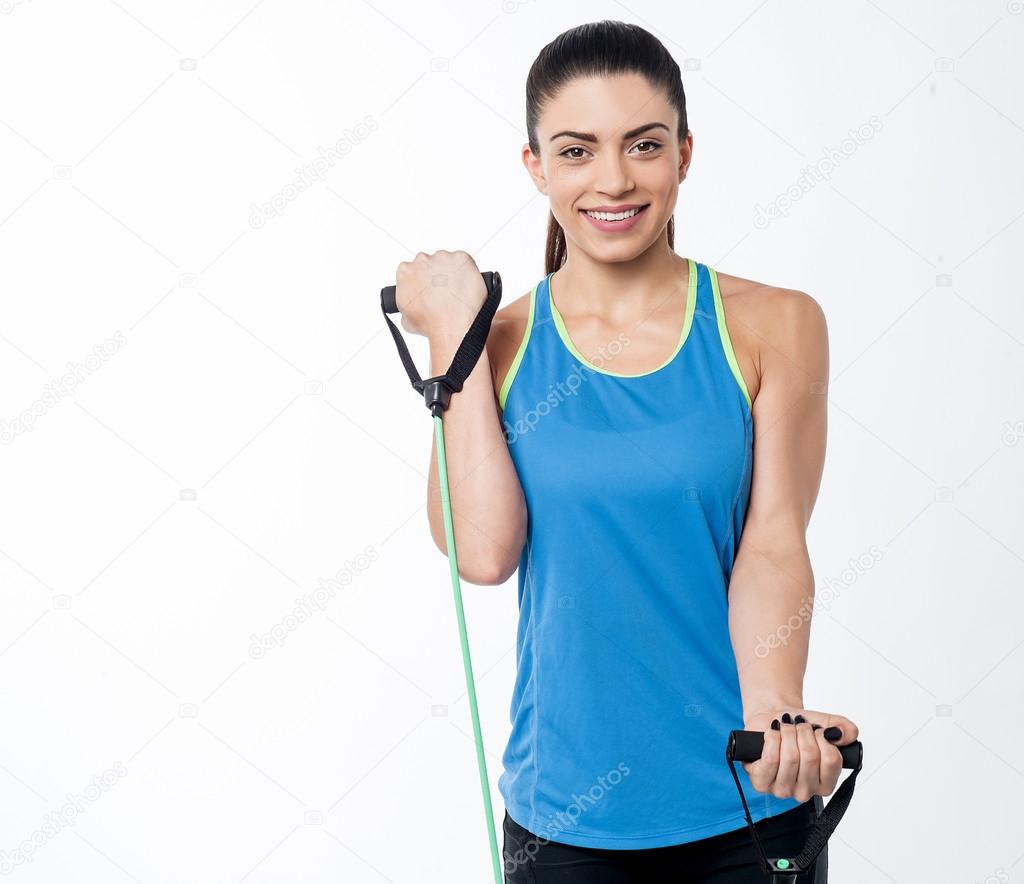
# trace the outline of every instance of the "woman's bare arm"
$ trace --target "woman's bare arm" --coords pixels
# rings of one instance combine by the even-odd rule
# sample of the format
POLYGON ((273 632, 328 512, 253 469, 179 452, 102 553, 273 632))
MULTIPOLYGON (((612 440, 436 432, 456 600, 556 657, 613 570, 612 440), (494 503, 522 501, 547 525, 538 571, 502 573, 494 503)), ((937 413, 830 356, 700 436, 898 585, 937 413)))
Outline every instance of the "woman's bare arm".
POLYGON ((828 361, 827 327, 823 311, 814 299, 800 291, 766 288, 757 294, 763 300, 759 314, 770 318, 757 332, 761 380, 752 410, 755 435, 750 503, 729 586, 729 625, 739 675, 745 721, 763 710, 791 707, 803 709, 803 688, 814 594, 814 579, 806 543, 806 531, 820 486, 826 445, 828 361))
MULTIPOLYGON (((489 585, 503 584, 516 569, 526 536, 527 510, 524 495, 502 430, 495 390, 495 364, 506 369, 521 332, 521 324, 501 318, 504 309, 495 315, 486 347, 461 392, 453 394, 443 420, 454 534, 460 576, 472 584, 489 585)), ((442 552, 448 553, 437 469, 437 439, 432 444, 428 486, 428 514, 433 540, 442 552)), ((430 338, 431 377, 446 372, 465 332, 439 332, 430 338)))

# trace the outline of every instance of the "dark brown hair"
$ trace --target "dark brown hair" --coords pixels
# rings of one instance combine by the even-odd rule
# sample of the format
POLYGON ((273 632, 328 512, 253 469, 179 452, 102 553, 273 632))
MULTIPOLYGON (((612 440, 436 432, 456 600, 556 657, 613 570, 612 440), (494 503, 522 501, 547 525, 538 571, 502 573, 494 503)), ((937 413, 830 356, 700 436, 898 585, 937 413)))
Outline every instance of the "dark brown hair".
MULTIPOLYGON (((540 148, 536 132, 538 118, 546 102, 553 98, 565 84, 575 78, 625 73, 636 73, 644 76, 653 87, 664 89, 671 105, 678 111, 678 139, 684 141, 688 130, 685 95, 678 65, 661 42, 641 26, 612 20, 602 20, 583 24, 562 33, 542 49, 529 71, 526 87, 527 127, 529 145, 534 155, 540 157, 540 148)), ((548 232, 545 254, 545 275, 558 269, 566 260, 565 234, 553 214, 549 214, 548 232)), ((674 248, 674 218, 669 219, 667 230, 669 248, 674 248)))

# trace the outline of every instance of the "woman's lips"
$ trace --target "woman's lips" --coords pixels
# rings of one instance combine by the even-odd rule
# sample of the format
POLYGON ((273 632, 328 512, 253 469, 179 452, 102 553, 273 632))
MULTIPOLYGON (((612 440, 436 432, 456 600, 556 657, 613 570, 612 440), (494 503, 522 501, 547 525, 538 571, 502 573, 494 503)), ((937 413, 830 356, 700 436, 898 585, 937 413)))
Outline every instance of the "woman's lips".
POLYGON ((648 209, 650 204, 646 204, 632 216, 622 220, 618 221, 601 220, 588 215, 586 211, 580 209, 580 213, 594 226, 598 229, 605 232, 620 232, 628 230, 636 224, 648 209))

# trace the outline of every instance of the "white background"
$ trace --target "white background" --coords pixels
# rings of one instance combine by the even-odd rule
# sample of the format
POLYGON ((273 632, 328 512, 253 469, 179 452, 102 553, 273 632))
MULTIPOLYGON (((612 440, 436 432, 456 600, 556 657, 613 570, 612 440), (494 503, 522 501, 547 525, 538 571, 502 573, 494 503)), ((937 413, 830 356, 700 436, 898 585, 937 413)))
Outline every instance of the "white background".
MULTIPOLYGON (((1024 247, 1024 100, 1021 3, 814 2, 624 3, 188 2, 0 2, 0 377, 2 524, 0 532, 0 864, 34 838, 33 860, 10 873, 19 882, 488 882, 490 866, 447 562, 430 541, 425 506, 432 421, 406 379, 379 309, 379 291, 418 250, 463 249, 504 277, 506 303, 540 279, 548 204, 523 171, 526 72, 541 47, 568 27, 606 17, 640 23, 657 34, 683 67, 695 156, 676 211, 676 250, 730 273, 808 292, 825 308, 832 346, 828 462, 809 537, 818 593, 805 695, 808 706, 846 714, 859 723, 867 757, 850 810, 829 845, 834 882, 1023 882, 1020 739, 1024 551, 1020 493, 1024 459, 1024 304, 1012 265, 1024 247), (767 226, 754 218, 872 118, 880 127, 767 226), (302 624, 285 618, 332 576, 346 584, 302 624), (285 191, 290 181, 340 141, 346 148, 304 192, 285 191), (250 637, 283 625, 282 644, 254 658, 250 637), (252 211, 278 196, 279 213, 262 219, 252 211), (72 370, 76 389, 46 393, 72 370)), ((500 587, 463 586, 497 823, 503 811, 497 789, 514 668, 515 579, 500 587)), ((425 340, 413 352, 426 373, 425 340)))

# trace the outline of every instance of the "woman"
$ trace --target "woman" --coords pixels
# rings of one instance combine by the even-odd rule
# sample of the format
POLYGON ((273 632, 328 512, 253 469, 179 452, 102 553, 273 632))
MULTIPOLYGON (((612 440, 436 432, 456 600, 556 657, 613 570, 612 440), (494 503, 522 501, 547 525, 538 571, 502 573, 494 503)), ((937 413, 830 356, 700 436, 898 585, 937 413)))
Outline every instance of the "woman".
MULTIPOLYGON (((821 478, 826 435, 827 329, 821 309, 810 295, 729 276, 674 251, 674 208, 694 147, 678 67, 659 40, 638 26, 606 21, 573 28, 544 48, 528 73, 525 167, 551 207, 544 280, 496 313, 484 355, 445 415, 446 450, 461 576, 473 583, 498 585, 518 570, 517 674, 499 788, 505 801, 504 853, 506 882, 752 882, 764 880, 724 751, 730 729, 764 731, 762 759, 742 765, 741 780, 763 848, 769 856, 796 856, 841 771, 840 746, 858 739, 857 725, 844 716, 802 708, 813 584, 805 534, 821 478)), ((464 252, 436 252, 399 265, 397 277, 403 328, 429 336, 433 373, 444 371, 486 296, 478 266, 464 252)), ((436 545, 446 550, 434 449, 428 512, 436 545)), ((798 882, 825 881, 825 851, 798 882)))

